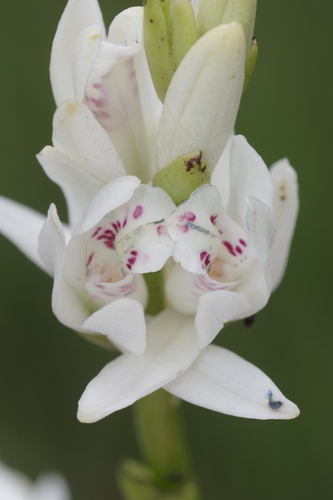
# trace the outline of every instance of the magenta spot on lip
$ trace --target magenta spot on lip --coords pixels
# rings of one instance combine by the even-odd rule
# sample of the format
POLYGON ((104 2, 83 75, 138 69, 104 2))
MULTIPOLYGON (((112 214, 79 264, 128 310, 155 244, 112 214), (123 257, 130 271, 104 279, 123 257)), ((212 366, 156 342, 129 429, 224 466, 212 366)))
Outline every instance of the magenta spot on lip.
POLYGON ((94 252, 92 252, 89 256, 86 264, 87 268, 89 266, 91 262, 94 255, 94 252))
POLYGON ((205 258, 207 254, 207 253, 208 252, 204 251, 200 253, 200 259, 202 262, 205 258))
POLYGON ((142 215, 143 211, 143 207, 139 205, 135 208, 135 209, 133 213, 133 217, 136 219, 140 217, 142 215))
POLYGON ((127 217, 126 217, 123 222, 123 226, 121 227, 125 227, 127 223, 127 217))
POLYGON ((92 237, 93 238, 97 235, 102 228, 100 227, 98 227, 93 234, 92 237))
POLYGON ((116 232, 118 232, 118 228, 117 223, 112 223, 112 226, 116 232))
POLYGON ((212 215, 210 218, 211 223, 214 225, 215 225, 216 221, 217 215, 212 215))
POLYGON ((136 261, 136 257, 131 257, 133 258, 128 259, 128 262, 131 266, 134 265, 135 261, 136 261))
POLYGON ((130 271, 132 269, 132 265, 128 264, 126 264, 126 266, 130 271))
POLYGON ((177 217, 179 221, 187 220, 189 221, 193 221, 197 218, 196 217, 194 213, 190 211, 187 211, 177 217))
POLYGON ((243 252, 241 248, 237 245, 235 248, 236 252, 240 254, 242 254, 242 252, 243 252))
POLYGON ((105 288, 105 286, 101 284, 95 284, 95 287, 99 288, 104 290, 105 288))
POLYGON ((245 247, 247 246, 246 242, 242 239, 239 239, 240 244, 245 247))
POLYGON ((224 246, 226 247, 231 255, 236 256, 236 254, 233 248, 233 247, 230 242, 226 241, 223 241, 224 246))
POLYGON ((138 252, 136 251, 131 251, 131 255, 136 256, 138 255, 138 252))
POLYGON ((95 83, 94 82, 93 87, 97 89, 101 89, 103 86, 103 84, 99 83, 95 83))
POLYGON ((204 263, 206 267, 210 264, 210 256, 209 253, 205 259, 204 263))
POLYGON ((185 226, 177 225, 178 229, 182 232, 185 233, 189 231, 189 227, 187 226, 185 226))
POLYGON ((195 214, 192 212, 188 211, 184 213, 184 215, 186 218, 186 219, 190 221, 194 221, 196 218, 195 214))

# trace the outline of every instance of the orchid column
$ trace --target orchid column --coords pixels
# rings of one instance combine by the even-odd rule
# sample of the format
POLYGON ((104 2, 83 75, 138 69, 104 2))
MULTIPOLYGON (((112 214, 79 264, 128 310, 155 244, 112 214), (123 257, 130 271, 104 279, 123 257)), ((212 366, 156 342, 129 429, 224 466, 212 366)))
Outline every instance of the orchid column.
POLYGON ((297 176, 287 160, 278 161, 270 170, 244 137, 233 134, 241 97, 253 69, 258 49, 253 36, 256 0, 146 0, 144 8, 134 7, 117 15, 106 34, 97 0, 69 0, 54 39, 51 58, 51 81, 57 107, 53 122, 53 146, 46 146, 37 156, 46 174, 62 188, 68 206, 69 224, 62 224, 52 203, 46 217, 4 198, 0 199, 0 229, 32 260, 54 278, 52 309, 58 320, 88 340, 118 353, 87 386, 78 404, 78 420, 90 424, 133 404, 139 438, 147 466, 131 460, 124 463, 120 475, 121 489, 126 500, 199 499, 185 440, 179 409, 179 399, 234 416, 262 419, 291 419, 300 412, 264 373, 237 355, 212 343, 226 323, 252 316, 263 307, 283 277, 298 210, 297 176))

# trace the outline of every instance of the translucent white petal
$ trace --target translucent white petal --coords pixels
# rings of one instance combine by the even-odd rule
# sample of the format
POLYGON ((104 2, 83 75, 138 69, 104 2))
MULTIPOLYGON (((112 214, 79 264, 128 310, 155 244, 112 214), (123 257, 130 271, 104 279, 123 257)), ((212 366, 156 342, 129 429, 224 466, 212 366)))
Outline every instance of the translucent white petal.
POLYGON ((99 5, 97 0, 69 0, 67 5, 61 18, 53 42, 51 55, 50 74, 52 87, 55 100, 58 106, 64 101, 74 97, 74 92, 72 78, 73 54, 75 41, 81 32, 90 25, 98 25, 101 30, 103 39, 105 36, 105 29, 99 5))
POLYGON ((268 207, 260 200, 254 197, 250 196, 248 198, 248 209, 246 221, 248 226, 252 241, 257 251, 258 257, 261 263, 264 273, 267 285, 267 289, 271 291, 271 277, 269 261, 269 253, 275 237, 276 227, 272 210, 268 207))
POLYGON ((97 179, 103 182, 107 182, 114 177, 124 175, 126 172, 118 155, 108 135, 95 118, 92 113, 86 105, 75 100, 71 100, 61 105, 57 110, 54 116, 53 125, 53 143, 56 148, 71 160, 77 163, 85 170, 97 179))
POLYGON ((225 209, 227 209, 230 197, 230 191, 231 175, 230 170, 231 154, 231 150, 232 140, 233 136, 231 136, 219 160, 211 177, 211 183, 217 188, 220 195, 222 204, 225 209))
POLYGON ((78 230, 78 233, 83 233, 88 231, 94 227, 103 217, 120 206, 126 203, 133 195, 135 191, 140 184, 140 180, 133 176, 125 176, 121 177, 117 177, 108 182, 97 194, 92 201, 78 230))
POLYGON ((176 377, 191 365, 199 353, 194 326, 193 319, 177 313, 171 310, 165 310, 150 321, 147 331, 147 347, 145 353, 138 357, 131 354, 123 354, 107 365, 103 369, 88 385, 79 402, 78 415, 79 421, 88 423, 94 422, 122 408, 129 406, 137 400, 156 390, 176 377))
MULTIPOLYGON (((68 485, 64 479, 60 474, 52 473, 48 473, 38 477, 34 484, 33 491, 33 495, 31 500, 70 500, 71 496, 68 485)), ((13 500, 10 496, 7 500, 13 500)))
POLYGON ((15 245, 33 262, 46 272, 46 269, 38 253, 38 236, 42 227, 45 222, 45 216, 25 206, 4 197, 0 196, 0 233, 6 237, 15 245))
POLYGON ((213 171, 233 130, 243 86, 245 58, 245 39, 241 24, 232 23, 228 25, 221 25, 208 32, 193 45, 182 61, 174 75, 166 95, 158 136, 156 156, 158 169, 164 168, 173 160, 179 156, 191 151, 201 150, 206 164, 213 171))
MULTIPOLYGON (((65 243, 65 235, 59 219, 54 205, 50 206, 47 219, 39 235, 39 253, 45 265, 54 276, 54 283, 52 295, 52 305, 53 311, 58 320, 65 325, 76 330, 80 326, 91 313, 81 300, 80 296, 77 291, 67 279, 66 273, 64 273, 66 248, 65 243)), ((80 259, 80 255, 75 252, 72 256, 72 261, 75 261, 75 266, 80 259)), ((78 276, 79 282, 79 286, 83 286, 81 276, 78 276)), ((66 262, 67 266, 72 267, 70 262, 66 262)), ((69 260, 67 254, 67 261, 71 261, 69 260)))
POLYGON ((286 158, 275 163, 270 170, 275 186, 274 217, 277 227, 275 240, 270 251, 270 259, 272 278, 272 290, 276 289, 283 277, 287 263, 288 257, 297 217, 299 205, 297 175, 294 169, 290 165, 286 158))
POLYGON ((289 419, 297 417, 299 413, 297 406, 287 399, 283 395, 273 382, 259 369, 230 351, 217 346, 209 345, 200 355, 188 370, 164 388, 176 396, 194 404, 219 412, 247 418, 264 419, 289 419))
POLYGON ((102 35, 102 32, 100 27, 96 25, 92 25, 83 30, 78 37, 75 42, 73 53, 73 89, 75 98, 80 101, 84 100, 86 86, 92 64, 96 57, 101 39, 102 35))
POLYGON ((252 196, 257 198, 272 210, 274 197, 274 186, 269 172, 264 162, 255 150, 251 147, 243 136, 232 136, 231 140, 230 157, 230 168, 231 180, 228 211, 229 215, 240 225, 245 229, 246 227, 245 223, 247 211, 247 197, 252 196))
POLYGON ((195 324, 198 337, 198 345, 201 350, 211 343, 215 337, 227 322, 232 320, 241 314, 243 314, 251 309, 252 304, 244 294, 226 290, 216 290, 205 294, 201 296, 195 320, 195 324))
POLYGON ((146 347, 146 328, 143 307, 135 300, 128 298, 123 298, 115 301, 104 307, 93 314, 81 325, 82 329, 94 333, 94 332, 106 335, 111 342, 117 344, 121 349, 136 355, 142 355, 146 347))
POLYGON ((62 190, 66 199, 69 215, 69 219, 73 232, 82 220, 84 214, 91 201, 104 184, 85 170, 77 163, 69 159, 62 153, 53 147, 47 146, 37 156, 37 158, 49 178, 59 186, 62 190))

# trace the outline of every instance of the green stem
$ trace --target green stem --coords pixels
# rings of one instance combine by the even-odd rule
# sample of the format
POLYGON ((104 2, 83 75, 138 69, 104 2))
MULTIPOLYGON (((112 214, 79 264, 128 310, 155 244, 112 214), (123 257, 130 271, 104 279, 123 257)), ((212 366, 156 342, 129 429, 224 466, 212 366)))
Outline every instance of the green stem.
POLYGON ((188 453, 187 443, 185 438, 183 421, 180 412, 179 403, 177 399, 162 389, 161 389, 136 402, 134 406, 134 415, 137 435, 144 459, 154 472, 155 480, 160 489, 165 490, 177 490, 184 483, 193 479, 192 469, 188 453))

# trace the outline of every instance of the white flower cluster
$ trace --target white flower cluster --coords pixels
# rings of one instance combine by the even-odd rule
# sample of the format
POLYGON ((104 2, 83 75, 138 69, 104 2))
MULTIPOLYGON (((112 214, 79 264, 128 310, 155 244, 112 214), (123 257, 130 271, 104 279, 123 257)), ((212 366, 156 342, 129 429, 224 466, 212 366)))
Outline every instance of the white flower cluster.
POLYGON ((116 347, 122 354, 107 365, 87 387, 79 403, 78 418, 84 422, 96 421, 161 387, 186 400, 217 411, 250 418, 293 418, 300 412, 260 370, 231 352, 210 343, 227 322, 252 316, 263 307, 283 276, 298 210, 297 177, 287 160, 280 160, 269 171, 262 159, 242 136, 233 136, 233 130, 243 87, 246 46, 242 25, 238 23, 222 24, 207 32, 190 48, 173 76, 163 105, 157 97, 149 71, 143 43, 143 7, 127 9, 115 18, 106 34, 97 0, 69 0, 57 30, 51 55, 51 80, 57 107, 53 123, 53 146, 46 146, 37 157, 45 173, 62 188, 68 205, 69 225, 65 227, 59 220, 55 206, 51 205, 47 218, 2 197, 1 202, 0 229, 25 253, 54 277, 52 304, 55 315, 66 326, 116 347), (201 151, 212 176, 211 184, 202 185, 178 208, 164 189, 151 186, 154 175, 168 166, 174 159, 192 151, 201 151), (163 269, 166 308, 152 319, 144 316, 149 294, 143 274, 163 269))

